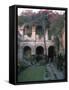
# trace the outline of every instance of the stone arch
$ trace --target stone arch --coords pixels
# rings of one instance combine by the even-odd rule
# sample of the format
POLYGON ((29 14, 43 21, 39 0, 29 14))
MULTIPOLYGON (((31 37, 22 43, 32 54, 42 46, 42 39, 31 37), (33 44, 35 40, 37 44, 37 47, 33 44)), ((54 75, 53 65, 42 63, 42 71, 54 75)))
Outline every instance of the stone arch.
POLYGON ((38 46, 36 49, 36 55, 44 55, 44 48, 42 46, 38 46))
POLYGON ((48 49, 48 57, 54 57, 56 52, 55 51, 55 47, 53 46, 49 46, 48 49))
POLYGON ((28 56, 30 56, 32 52, 31 53, 31 48, 29 46, 25 46, 23 49, 23 55, 28 56))
POLYGON ((34 55, 35 55, 35 45, 34 47, 35 43, 36 42, 24 42, 23 44, 23 48, 27 46, 31 48, 31 54, 34 55))

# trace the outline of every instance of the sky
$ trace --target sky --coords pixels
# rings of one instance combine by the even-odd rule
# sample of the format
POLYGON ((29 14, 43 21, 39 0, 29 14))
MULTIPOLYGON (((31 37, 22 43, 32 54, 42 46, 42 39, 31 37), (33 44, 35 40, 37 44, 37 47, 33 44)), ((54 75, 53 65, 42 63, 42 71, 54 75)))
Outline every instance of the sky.
MULTIPOLYGON (((32 10, 32 11, 37 13, 37 12, 41 10, 39 9, 34 9, 22 8, 18 8, 18 17, 20 15, 22 11, 31 10, 32 10)), ((62 14, 66 11, 58 10, 52 10, 54 13, 59 12, 57 13, 62 14)), ((43 8, 43 10, 44 10, 44 9, 43 8)), ((50 9, 50 11, 51 11, 51 10, 50 9)))

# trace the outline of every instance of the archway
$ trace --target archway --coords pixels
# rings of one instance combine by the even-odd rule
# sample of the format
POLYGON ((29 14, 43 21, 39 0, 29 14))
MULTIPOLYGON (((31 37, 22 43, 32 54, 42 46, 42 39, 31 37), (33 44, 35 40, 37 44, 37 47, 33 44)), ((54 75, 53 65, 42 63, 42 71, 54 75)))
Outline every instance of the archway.
POLYGON ((42 46, 38 46, 36 49, 36 55, 43 55, 44 54, 44 50, 42 46))
POLYGON ((52 62, 56 53, 55 51, 55 47, 54 46, 50 46, 48 49, 48 58, 52 58, 51 59, 52 62))
POLYGON ((31 55, 31 48, 29 46, 25 46, 23 50, 23 55, 27 57, 30 57, 31 55))
POLYGON ((45 60, 43 59, 44 53, 44 48, 42 46, 38 46, 36 49, 36 60, 37 62, 45 60))

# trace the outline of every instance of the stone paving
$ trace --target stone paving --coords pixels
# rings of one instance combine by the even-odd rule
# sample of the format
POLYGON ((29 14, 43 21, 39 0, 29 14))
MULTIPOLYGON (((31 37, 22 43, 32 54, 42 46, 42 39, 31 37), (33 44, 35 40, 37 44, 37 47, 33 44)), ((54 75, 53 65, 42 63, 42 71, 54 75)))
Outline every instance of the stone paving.
MULTIPOLYGON (((61 72, 57 70, 57 69, 53 63, 50 63, 46 65, 47 71, 48 69, 49 74, 48 79, 45 75, 44 80, 48 80, 46 79, 51 80, 59 80, 64 79, 64 74, 61 72)), ((46 73, 45 72, 45 74, 46 74, 46 73)))

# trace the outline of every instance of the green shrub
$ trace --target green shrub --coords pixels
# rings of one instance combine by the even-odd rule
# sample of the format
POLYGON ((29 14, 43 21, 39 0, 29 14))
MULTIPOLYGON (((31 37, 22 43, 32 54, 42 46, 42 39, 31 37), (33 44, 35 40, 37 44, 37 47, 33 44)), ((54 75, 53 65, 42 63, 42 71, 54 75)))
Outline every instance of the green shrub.
POLYGON ((18 62, 18 73, 19 73, 23 70, 27 68, 27 65, 22 62, 18 62))

